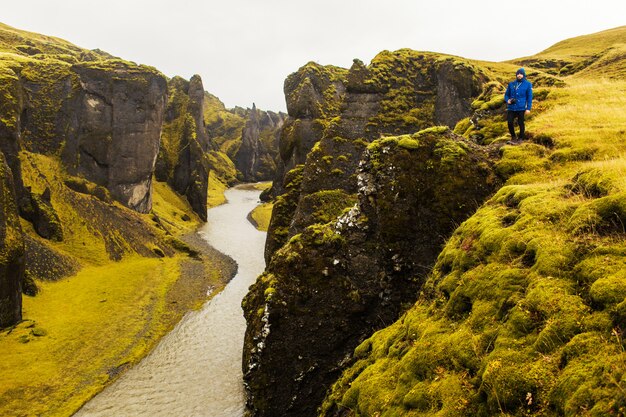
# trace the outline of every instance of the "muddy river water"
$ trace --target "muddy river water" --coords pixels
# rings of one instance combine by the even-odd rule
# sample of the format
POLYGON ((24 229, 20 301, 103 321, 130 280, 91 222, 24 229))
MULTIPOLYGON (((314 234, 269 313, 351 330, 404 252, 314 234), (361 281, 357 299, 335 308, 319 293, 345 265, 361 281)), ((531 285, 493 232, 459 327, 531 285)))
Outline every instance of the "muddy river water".
POLYGON ((238 265, 238 273, 222 292, 205 304, 201 310, 188 313, 174 329, 160 341, 156 348, 143 360, 86 404, 75 416, 179 416, 242 417, 244 406, 241 361, 245 322, 241 307, 241 301, 250 286, 265 267, 263 256, 265 233, 257 231, 247 220, 248 213, 257 205, 259 192, 231 188, 225 193, 229 203, 208 210, 208 222, 199 232, 213 247, 234 259, 238 265))

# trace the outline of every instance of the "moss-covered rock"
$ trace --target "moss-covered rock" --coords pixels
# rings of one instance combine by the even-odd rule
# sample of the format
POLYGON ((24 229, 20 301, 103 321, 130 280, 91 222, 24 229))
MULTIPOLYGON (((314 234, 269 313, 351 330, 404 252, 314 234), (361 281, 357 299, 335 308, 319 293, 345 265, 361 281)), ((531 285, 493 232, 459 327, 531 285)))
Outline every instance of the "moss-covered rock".
POLYGON ((63 230, 58 216, 54 208, 51 203, 51 193, 50 188, 46 188, 41 195, 32 193, 29 187, 26 190, 30 196, 29 202, 22 209, 21 213, 22 217, 31 222, 36 232, 42 237, 46 239, 57 241, 63 240, 63 230))
MULTIPOLYGON (((624 285, 623 241, 615 239, 616 229, 592 237, 570 227, 580 216, 580 209, 591 204, 570 191, 579 189, 568 182, 505 186, 456 230, 440 254, 416 304, 397 322, 368 339, 355 351, 356 361, 335 384, 323 407, 322 415, 360 415, 370 415, 392 409, 399 414, 409 414, 417 408, 427 415, 492 415, 500 413, 517 416, 536 415, 619 415, 623 409, 623 344, 622 340, 624 285), (459 388, 450 396, 440 395, 442 380, 455 381, 459 388)), ((593 199, 601 206, 609 196, 612 201, 622 200, 621 192, 609 191, 609 195, 593 199)), ((577 174, 576 181, 585 181, 577 174)))
MULTIPOLYGON (((497 184, 489 154, 472 144, 461 140, 447 129, 429 129, 410 137, 394 137, 376 141, 368 147, 358 172, 358 204, 337 218, 338 211, 350 205, 349 194, 342 190, 315 189, 315 176, 305 176, 299 188, 310 187, 311 191, 300 196, 294 221, 301 232, 290 236, 289 241, 274 254, 264 277, 258 280, 244 301, 244 309, 248 324, 245 347, 245 378, 250 394, 249 408, 252 415, 313 415, 323 396, 319 388, 332 382, 347 362, 351 352, 369 332, 395 317, 414 299, 429 267, 434 261, 445 236, 452 231, 456 223, 467 217, 497 184)), ((303 170, 321 170, 323 164, 332 165, 337 160, 313 149, 303 170)))
POLYGON ((11 171, 2 152, 0 152, 0 328, 11 326, 22 319, 22 283, 24 272, 24 241, 18 213, 18 209, 11 171))
POLYGON ((60 155, 70 173, 79 175, 108 188, 114 198, 129 207, 142 212, 150 211, 151 204, 151 180, 159 144, 159 137, 165 103, 166 85, 164 76, 153 69, 118 60, 80 62, 70 65, 54 57, 24 62, 22 81, 28 98, 22 116, 22 134, 24 149, 50 155, 60 155))
POLYGON ((285 114, 258 110, 254 104, 252 108, 249 112, 248 119, 241 133, 241 144, 233 159, 238 171, 241 172, 243 181, 249 182, 264 181, 273 179, 277 168, 276 161, 278 154, 280 131, 284 122, 285 114))
POLYGON ((170 80, 168 86, 168 100, 155 175, 158 181, 166 181, 179 193, 185 196, 201 219, 206 220, 208 183, 210 167, 208 153, 216 151, 215 146, 210 140, 204 126, 204 91, 201 79, 195 74, 189 82, 177 76, 170 80))

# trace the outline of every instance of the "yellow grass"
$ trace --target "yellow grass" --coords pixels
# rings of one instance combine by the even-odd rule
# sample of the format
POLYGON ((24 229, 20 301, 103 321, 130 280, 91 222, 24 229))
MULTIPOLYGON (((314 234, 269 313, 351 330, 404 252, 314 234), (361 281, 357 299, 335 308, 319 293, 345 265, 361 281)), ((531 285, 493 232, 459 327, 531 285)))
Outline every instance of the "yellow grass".
POLYGON ((0 364, 0 415, 70 415, 80 407, 82 403, 99 391, 118 367, 133 363, 143 356, 167 330, 172 323, 165 300, 167 291, 179 276, 179 258, 150 259, 135 257, 120 263, 85 268, 75 276, 56 283, 40 283, 41 292, 36 298, 24 297, 24 322, 12 331, 0 333, 0 350, 2 357, 0 364))
POLYGON ((267 182, 263 182, 257 183, 254 185, 255 189, 262 191, 264 191, 272 187, 272 182, 270 181, 267 182))
POLYGON ((615 145, 619 149, 626 149, 623 136, 626 128, 626 115, 624 111, 626 107, 626 81, 588 80, 580 79, 575 81, 569 81, 567 87, 553 90, 550 94, 551 104, 551 109, 540 114, 530 125, 569 143, 591 142, 590 138, 597 138, 599 134, 603 140, 596 144, 602 147, 615 145))
POLYGON ((228 187, 222 182, 212 172, 209 174, 208 187, 208 192, 207 207, 215 207, 222 204, 226 203, 226 199, 224 193, 228 187))
POLYGON ((193 211, 191 207, 187 201, 179 195, 174 192, 165 182, 161 182, 153 181, 153 211, 172 233, 178 234, 187 233, 197 228, 200 223, 198 216, 193 211), (182 219, 186 215, 190 218, 186 222, 182 219))
POLYGON ((254 224, 257 229, 262 231, 266 231, 268 230, 273 208, 273 203, 263 203, 255 208, 250 214, 254 224))

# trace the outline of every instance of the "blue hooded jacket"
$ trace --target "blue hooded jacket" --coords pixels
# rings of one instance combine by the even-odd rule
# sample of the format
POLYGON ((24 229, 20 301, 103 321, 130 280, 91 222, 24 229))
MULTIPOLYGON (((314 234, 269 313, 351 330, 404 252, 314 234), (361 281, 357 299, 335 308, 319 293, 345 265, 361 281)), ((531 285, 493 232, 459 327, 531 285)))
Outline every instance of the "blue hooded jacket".
POLYGON ((507 110, 512 111, 518 111, 531 110, 533 93, 532 92, 532 85, 526 78, 526 74, 524 68, 517 69, 516 75, 522 73, 523 77, 521 81, 516 80, 509 83, 504 98, 505 104, 510 98, 514 98, 518 101, 513 104, 507 104, 507 110))

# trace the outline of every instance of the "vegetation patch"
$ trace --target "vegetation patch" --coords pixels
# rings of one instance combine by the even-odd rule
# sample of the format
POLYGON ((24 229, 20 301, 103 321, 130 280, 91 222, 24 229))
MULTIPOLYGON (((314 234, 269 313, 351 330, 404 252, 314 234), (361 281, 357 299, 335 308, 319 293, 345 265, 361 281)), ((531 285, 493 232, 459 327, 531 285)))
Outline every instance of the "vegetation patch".
POLYGON ((254 226, 259 230, 264 231, 268 230, 272 214, 273 203, 263 203, 255 208, 250 214, 251 219, 254 226))

